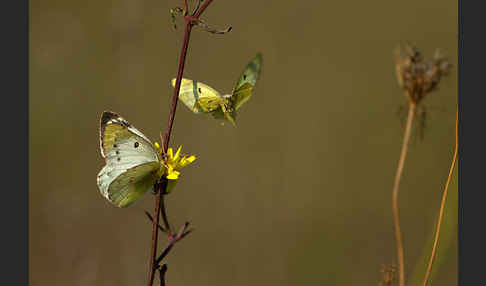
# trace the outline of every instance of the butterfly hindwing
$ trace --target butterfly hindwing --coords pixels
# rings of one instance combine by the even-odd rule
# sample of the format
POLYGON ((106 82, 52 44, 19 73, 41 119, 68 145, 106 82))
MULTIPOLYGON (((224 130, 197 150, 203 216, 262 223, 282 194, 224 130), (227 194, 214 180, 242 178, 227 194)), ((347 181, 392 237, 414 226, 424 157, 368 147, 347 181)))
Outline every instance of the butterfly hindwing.
POLYGON ((205 97, 203 98, 199 98, 196 104, 206 113, 210 113, 222 107, 221 106, 221 105, 223 102, 222 98, 213 98, 205 97))
POLYGON ((102 193, 110 202, 119 207, 126 207, 133 203, 146 193, 147 191, 151 190, 158 178, 157 175, 157 171, 160 167, 160 162, 147 162, 127 169, 123 168, 122 172, 118 169, 116 165, 106 165, 102 170, 99 175, 106 178, 106 186, 99 187, 103 190, 102 193))
POLYGON ((102 169, 98 175, 98 184, 101 194, 114 204, 120 207, 128 206, 150 189, 155 181, 160 168, 160 156, 155 148, 152 144, 142 133, 132 126, 125 120, 116 114, 111 112, 104 112, 101 119, 100 138, 100 144, 101 152, 106 162, 106 166, 102 169))

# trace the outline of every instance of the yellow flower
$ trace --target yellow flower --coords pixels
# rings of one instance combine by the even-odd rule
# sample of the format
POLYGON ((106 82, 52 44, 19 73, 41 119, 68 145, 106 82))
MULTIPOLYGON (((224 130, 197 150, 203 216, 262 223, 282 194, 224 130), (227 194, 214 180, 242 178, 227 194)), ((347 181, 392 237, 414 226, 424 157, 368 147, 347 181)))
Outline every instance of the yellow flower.
POLYGON ((172 148, 168 148, 167 152, 167 156, 165 162, 167 169, 166 174, 166 178, 170 180, 177 180, 180 174, 179 170, 185 167, 193 162, 197 158, 193 155, 189 156, 180 156, 182 146, 180 146, 174 156, 172 148))

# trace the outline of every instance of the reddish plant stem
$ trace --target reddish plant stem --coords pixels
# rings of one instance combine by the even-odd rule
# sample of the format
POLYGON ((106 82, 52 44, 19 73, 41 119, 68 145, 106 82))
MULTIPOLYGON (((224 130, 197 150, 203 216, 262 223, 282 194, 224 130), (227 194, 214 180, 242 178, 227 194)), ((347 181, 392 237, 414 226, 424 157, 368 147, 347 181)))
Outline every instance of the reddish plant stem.
MULTIPOLYGON (((177 106, 180 88, 185 62, 191 31, 194 24, 194 20, 199 18, 199 17, 213 0, 207 0, 197 11, 195 16, 193 17, 185 15, 184 17, 186 25, 183 44, 179 61, 178 71, 172 101, 168 122, 163 144, 163 151, 165 155, 168 148, 177 106)), ((153 217, 152 244, 149 265, 149 276, 147 284, 148 286, 152 286, 155 273, 155 259, 157 250, 159 217, 160 215, 161 203, 165 203, 162 199, 163 191, 160 184, 157 184, 158 188, 156 195, 154 212, 153 217)), ((166 216, 163 221, 166 222, 166 216)))
POLYGON ((152 242, 151 255, 149 263, 150 269, 149 268, 149 273, 148 286, 152 286, 154 277, 155 271, 154 263, 157 249, 158 233, 159 220, 160 206, 161 197, 160 194, 162 193, 162 189, 160 186, 160 184, 156 184, 157 188, 156 193, 157 191, 157 194, 155 200, 155 206, 153 219, 152 242))
POLYGON ((183 73, 188 46, 193 23, 188 21, 186 24, 186 28, 185 32, 183 45, 180 58, 178 72, 175 85, 173 98, 172 99, 172 103, 169 116, 167 127, 164 138, 163 146, 164 154, 168 149, 169 142, 175 116, 178 100, 178 96, 180 89, 181 82, 183 73))
POLYGON ((165 286, 165 275, 167 271, 167 266, 168 265, 164 264, 159 271, 160 277, 159 275, 160 279, 160 286, 165 286))
POLYGON ((181 82, 184 68, 186 55, 187 53, 190 36, 191 31, 194 24, 194 19, 198 19, 199 17, 209 5, 213 0, 208 0, 199 8, 194 17, 186 16, 184 18, 186 22, 186 27, 182 49, 179 64, 177 77, 173 95, 171 108, 169 116, 168 123, 164 139, 163 149, 165 153, 168 148, 171 133, 176 111, 178 100, 178 96, 180 89, 181 82))
MULTIPOLYGON (((161 205, 160 211, 164 224, 164 225, 168 232, 169 235, 170 233, 171 235, 172 231, 171 227, 168 221, 168 218, 166 212, 165 205, 165 201, 163 196, 161 196, 160 206, 161 205)), ((160 188, 163 190, 165 190, 165 189, 167 185, 165 183, 165 187, 160 188)))
POLYGON ((197 12, 194 16, 195 18, 199 18, 199 17, 211 3, 214 0, 207 0, 197 11, 197 12))

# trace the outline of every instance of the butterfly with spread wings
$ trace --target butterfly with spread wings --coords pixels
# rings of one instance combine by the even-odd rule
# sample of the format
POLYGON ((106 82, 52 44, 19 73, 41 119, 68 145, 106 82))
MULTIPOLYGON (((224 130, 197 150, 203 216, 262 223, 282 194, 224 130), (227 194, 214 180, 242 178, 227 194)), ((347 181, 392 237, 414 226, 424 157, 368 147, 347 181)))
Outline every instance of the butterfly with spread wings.
MULTIPOLYGON (((236 125, 235 119, 237 110, 246 102, 251 98, 254 89, 257 81, 260 75, 262 63, 262 54, 257 54, 255 58, 251 60, 244 70, 234 88, 231 94, 225 95, 221 95, 218 91, 203 83, 188 79, 182 78, 179 95, 179 99, 193 112, 197 114, 210 114, 217 119, 225 119, 236 125)), ((172 86, 175 87, 176 79, 172 79, 172 86)))

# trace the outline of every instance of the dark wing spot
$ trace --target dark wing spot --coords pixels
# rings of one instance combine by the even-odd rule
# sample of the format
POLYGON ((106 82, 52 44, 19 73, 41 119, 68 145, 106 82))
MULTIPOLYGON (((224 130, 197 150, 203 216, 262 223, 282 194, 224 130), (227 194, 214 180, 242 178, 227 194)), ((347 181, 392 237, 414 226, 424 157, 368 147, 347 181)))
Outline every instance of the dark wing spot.
POLYGON ((116 148, 118 147, 117 144, 114 144, 113 147, 116 148))
POLYGON ((119 151, 117 149, 116 152, 117 156, 119 153, 119 151))
POLYGON ((134 145, 135 148, 139 147, 139 142, 135 142, 134 145))
POLYGON ((198 88, 198 92, 202 94, 201 88, 198 88))
POLYGON ((245 79, 246 81, 246 77, 247 77, 245 73, 243 76, 244 81, 245 79))
POLYGON ((119 156, 117 159, 117 161, 120 161, 121 160, 119 156))

